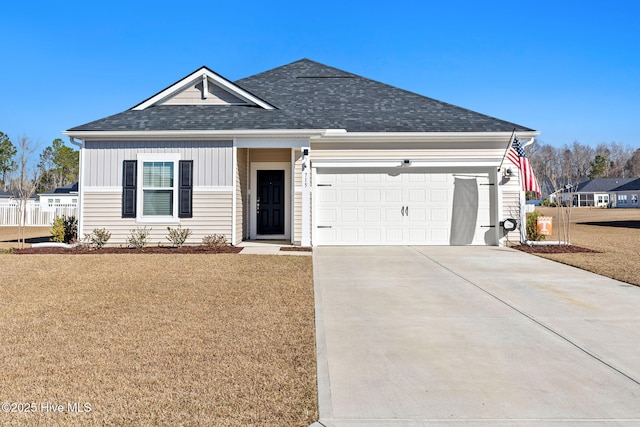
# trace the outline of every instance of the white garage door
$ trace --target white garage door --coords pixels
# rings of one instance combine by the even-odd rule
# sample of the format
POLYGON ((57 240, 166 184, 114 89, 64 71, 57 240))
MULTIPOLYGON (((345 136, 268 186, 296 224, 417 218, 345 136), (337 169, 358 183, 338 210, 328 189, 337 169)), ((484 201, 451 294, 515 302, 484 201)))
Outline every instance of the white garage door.
POLYGON ((396 168, 386 170, 318 169, 314 198, 317 204, 314 238, 319 245, 474 245, 496 244, 490 212, 490 186, 487 172, 445 172, 422 171, 416 169, 400 171, 396 168))

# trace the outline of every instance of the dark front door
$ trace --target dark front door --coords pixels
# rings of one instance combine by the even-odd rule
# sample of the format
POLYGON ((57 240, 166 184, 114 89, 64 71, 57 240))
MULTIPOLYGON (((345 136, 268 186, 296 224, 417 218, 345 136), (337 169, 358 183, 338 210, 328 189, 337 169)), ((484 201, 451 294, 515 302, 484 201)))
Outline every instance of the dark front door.
POLYGON ((257 181, 258 191, 256 200, 257 204, 257 234, 261 235, 278 234, 284 234, 284 207, 284 192, 285 186, 283 170, 257 170, 257 181))

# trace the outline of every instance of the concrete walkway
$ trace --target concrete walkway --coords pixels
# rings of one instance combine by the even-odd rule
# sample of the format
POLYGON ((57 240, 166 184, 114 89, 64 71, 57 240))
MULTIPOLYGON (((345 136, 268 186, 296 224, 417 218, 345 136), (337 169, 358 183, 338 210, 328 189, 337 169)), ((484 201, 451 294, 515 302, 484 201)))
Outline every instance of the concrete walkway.
POLYGON ((334 427, 389 426, 597 426, 640 426, 640 288, 510 249, 492 247, 323 247, 313 250, 316 308, 320 425, 334 427))
POLYGON ((276 240, 266 240, 252 241, 250 240, 239 243, 238 246, 243 248, 239 253, 243 255, 277 255, 300 256, 311 256, 313 252, 304 250, 300 247, 296 247, 289 242, 276 240), (285 250, 287 249, 297 249, 295 250, 285 250))

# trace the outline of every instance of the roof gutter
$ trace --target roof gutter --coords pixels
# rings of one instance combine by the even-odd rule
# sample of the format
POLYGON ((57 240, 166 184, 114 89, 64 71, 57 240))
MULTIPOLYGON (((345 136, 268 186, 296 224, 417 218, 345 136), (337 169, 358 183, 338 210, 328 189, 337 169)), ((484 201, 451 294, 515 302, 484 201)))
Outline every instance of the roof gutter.
MULTIPOLYGON (((79 149, 83 148, 84 143, 83 142, 81 139, 80 142, 79 142, 75 140, 75 137, 71 136, 69 136, 69 139, 72 144, 77 146, 79 149)), ((67 134, 65 133, 63 132, 63 134, 67 134)))
POLYGON ((278 138, 306 138, 319 137, 327 133, 327 130, 321 129, 262 129, 258 130, 173 130, 151 131, 67 131, 62 133, 71 138, 98 140, 108 140, 119 139, 136 140, 154 138, 163 139, 170 138, 176 140, 192 140, 195 138, 239 138, 243 137, 278 138))
MULTIPOLYGON (((398 142, 460 142, 491 143, 500 142, 501 144, 511 136, 512 132, 507 132, 340 132, 327 132, 317 137, 312 137, 312 142, 317 143, 353 142, 374 143, 387 143, 391 141, 398 142)), ((522 139, 531 139, 540 134, 540 132, 534 131, 519 131, 518 136, 522 139)))

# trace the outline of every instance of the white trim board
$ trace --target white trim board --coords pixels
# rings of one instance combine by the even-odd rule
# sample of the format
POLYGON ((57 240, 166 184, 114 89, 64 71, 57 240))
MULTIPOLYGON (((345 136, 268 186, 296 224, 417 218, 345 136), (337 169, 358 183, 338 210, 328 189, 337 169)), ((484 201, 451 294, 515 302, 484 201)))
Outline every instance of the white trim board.
POLYGON ((249 213, 249 225, 250 239, 282 239, 291 240, 291 223, 293 216, 292 214, 293 206, 291 202, 291 182, 292 166, 290 162, 252 162, 250 165, 250 185, 252 190, 250 194, 249 213), (257 229, 256 206, 256 197, 257 191, 253 191, 257 186, 257 170, 284 170, 285 193, 284 197, 285 203, 285 222, 284 227, 285 233, 281 235, 257 235, 257 229))

